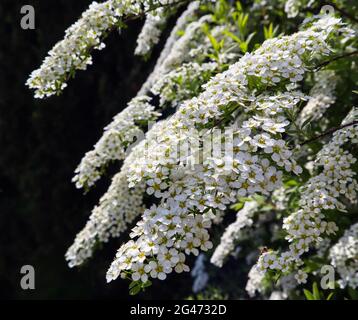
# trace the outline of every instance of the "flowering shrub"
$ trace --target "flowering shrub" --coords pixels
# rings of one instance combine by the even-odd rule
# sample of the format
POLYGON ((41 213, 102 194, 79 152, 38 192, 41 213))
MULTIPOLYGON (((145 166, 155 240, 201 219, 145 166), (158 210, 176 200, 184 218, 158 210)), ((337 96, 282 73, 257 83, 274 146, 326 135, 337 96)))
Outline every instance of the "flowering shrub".
POLYGON ((92 256, 99 244, 121 235, 136 221, 129 234, 131 239, 121 245, 107 273, 107 282, 120 278, 130 280, 130 293, 135 294, 151 285, 152 281, 164 280, 173 272, 188 272, 193 264, 190 256, 198 256, 191 274, 194 278, 193 290, 195 294, 217 284, 210 278, 228 263, 234 264, 239 276, 247 280, 246 288, 238 288, 233 296, 279 299, 312 297, 307 289, 320 282, 320 268, 325 265, 333 265, 338 285, 331 289, 338 299, 349 293, 353 298, 357 284, 357 194, 356 165, 358 134, 358 111, 354 107, 357 98, 353 88, 358 78, 353 69, 357 61, 356 19, 342 0, 323 10, 313 1, 249 1, 243 5, 229 1, 119 1, 111 0, 100 4, 94 2, 76 23, 66 31, 65 38, 52 49, 41 67, 32 73, 27 83, 35 92, 35 97, 41 98, 60 93, 77 70, 85 69, 92 62, 91 50, 104 48, 104 39, 111 30, 124 27, 132 19, 144 17, 145 21, 137 42, 135 53, 148 58, 152 49, 158 42, 169 18, 177 15, 177 22, 166 41, 152 73, 137 94, 106 128, 93 149, 86 154, 77 168, 73 180, 78 188, 90 189, 104 173, 110 162, 122 160, 121 170, 112 178, 112 184, 65 255, 70 267, 78 266, 92 256), (221 231, 235 211, 236 220, 221 231), (209 261, 217 267, 208 267, 209 261))

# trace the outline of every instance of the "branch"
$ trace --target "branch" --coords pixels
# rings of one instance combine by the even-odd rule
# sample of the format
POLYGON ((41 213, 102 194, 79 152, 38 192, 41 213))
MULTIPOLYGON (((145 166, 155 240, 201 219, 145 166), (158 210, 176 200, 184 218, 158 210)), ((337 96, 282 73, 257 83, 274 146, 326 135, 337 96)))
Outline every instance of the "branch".
POLYGON ((323 62, 317 65, 313 70, 314 72, 318 71, 329 64, 340 59, 347 57, 353 56, 358 54, 358 50, 352 52, 343 54, 335 57, 329 60, 323 62))
POLYGON ((355 121, 348 123, 339 127, 335 127, 330 129, 323 133, 319 135, 307 140, 300 144, 300 146, 302 146, 308 144, 325 136, 333 133, 346 127, 353 126, 358 124, 358 121, 355 121))

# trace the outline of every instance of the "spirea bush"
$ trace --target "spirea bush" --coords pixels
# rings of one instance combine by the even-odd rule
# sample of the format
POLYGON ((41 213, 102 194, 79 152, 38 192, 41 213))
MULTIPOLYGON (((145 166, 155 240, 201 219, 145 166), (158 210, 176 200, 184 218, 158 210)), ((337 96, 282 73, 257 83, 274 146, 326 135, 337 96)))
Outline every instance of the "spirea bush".
POLYGON ((107 272, 107 281, 128 281, 130 295, 149 288, 153 281, 163 281, 173 273, 192 272, 194 298, 321 299, 353 299, 358 297, 357 166, 358 123, 357 94, 357 4, 349 0, 325 1, 259 1, 110 0, 102 3, 93 2, 76 23, 66 30, 64 39, 57 43, 37 70, 30 75, 26 85, 35 90, 35 98, 45 98, 62 92, 77 72, 92 64, 92 51, 104 49, 104 40, 110 32, 128 28, 132 19, 143 19, 144 23, 134 53, 148 59, 154 46, 158 44, 169 19, 176 19, 175 25, 167 38, 153 70, 135 97, 115 116, 91 151, 85 154, 75 171, 73 181, 77 187, 87 191, 104 175, 109 164, 121 160, 121 168, 65 255, 70 267, 78 267, 94 255, 99 245, 119 236, 129 239, 119 248, 107 272), (227 279, 233 288, 224 287, 217 279, 224 279, 226 264, 232 265, 235 281, 227 279))

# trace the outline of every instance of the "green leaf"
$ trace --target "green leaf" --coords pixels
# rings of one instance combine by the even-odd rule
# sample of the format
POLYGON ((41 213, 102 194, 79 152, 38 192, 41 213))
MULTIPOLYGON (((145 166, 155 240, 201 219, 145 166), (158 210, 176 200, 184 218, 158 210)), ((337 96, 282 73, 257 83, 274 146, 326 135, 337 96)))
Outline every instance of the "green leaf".
POLYGON ((315 300, 314 297, 310 291, 306 289, 303 289, 304 294, 307 300, 315 300))
POLYGON ((326 300, 331 300, 334 295, 334 292, 332 292, 327 296, 326 300))
POLYGON ((129 294, 132 295, 137 295, 141 290, 141 284, 140 286, 137 282, 137 285, 131 288, 133 289, 130 289, 129 294))
POLYGON ((312 286, 312 290, 313 294, 315 300, 321 300, 321 296, 319 291, 318 286, 316 282, 314 282, 312 286))
POLYGON ((142 284, 142 288, 146 288, 152 285, 152 282, 149 280, 147 281, 146 282, 142 284))
POLYGON ((237 36, 231 32, 227 30, 226 31, 225 29, 224 34, 228 36, 236 42, 240 44, 242 43, 241 39, 237 36))
POLYGON ((131 289, 137 285, 138 285, 138 281, 132 281, 129 285, 129 289, 131 289))
POLYGON ((240 210, 244 207, 244 203, 242 202, 238 202, 240 203, 237 203, 231 206, 231 210, 232 209, 236 211, 239 211, 240 210))
POLYGON ((274 283, 277 285, 279 280, 280 279, 282 274, 280 273, 282 272, 277 272, 273 278, 274 283))
POLYGON ((295 187, 299 185, 299 184, 296 180, 292 179, 290 181, 289 179, 286 183, 285 181, 285 186, 290 187, 295 187))
POLYGON ((184 35, 185 33, 185 31, 183 30, 178 30, 177 33, 178 36, 180 37, 184 35))
POLYGON ((268 27, 264 26, 264 34, 265 40, 273 38, 276 36, 278 30, 278 26, 277 25, 274 29, 273 24, 272 22, 271 22, 268 27))
POLYGON ((236 4, 236 8, 238 12, 242 12, 243 10, 242 6, 240 1, 237 1, 236 4))
POLYGON ((215 38, 210 32, 209 28, 207 24, 205 24, 202 28, 203 31, 208 38, 214 49, 217 54, 221 49, 223 45, 223 41, 218 42, 215 38))
POLYGON ((253 37, 255 36, 256 32, 251 33, 246 39, 245 42, 247 45, 247 47, 250 43, 253 37))

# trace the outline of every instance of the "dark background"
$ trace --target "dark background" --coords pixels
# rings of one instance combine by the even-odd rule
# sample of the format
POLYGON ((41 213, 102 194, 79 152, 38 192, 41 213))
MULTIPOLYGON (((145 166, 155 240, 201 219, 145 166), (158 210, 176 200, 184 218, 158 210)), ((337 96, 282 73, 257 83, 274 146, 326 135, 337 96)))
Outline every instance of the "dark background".
MULTIPOLYGON (((100 138, 102 130, 136 93, 150 71, 161 47, 155 51, 151 60, 146 63, 133 55, 137 36, 143 21, 133 21, 121 36, 115 32, 106 41, 107 48, 94 54, 94 65, 89 67, 87 71, 79 71, 60 97, 53 96, 44 100, 35 100, 31 91, 25 86, 25 82, 32 70, 37 69, 48 52, 56 42, 62 39, 66 28, 70 26, 88 6, 91 0, 36 0, 27 1, 1 0, 0 5, 0 203, 0 299, 49 299, 128 298, 128 282, 119 280, 106 285, 105 274, 121 242, 127 238, 114 239, 101 250, 84 266, 79 269, 69 269, 64 258, 65 252, 84 225, 92 209, 110 184, 110 174, 100 180, 96 188, 84 196, 82 190, 77 190, 71 180, 74 170, 84 154, 100 138), (36 289, 24 291, 20 286, 20 267, 27 264, 34 266, 36 274, 36 289), (36 13, 36 30, 24 30, 20 27, 21 7, 27 4, 33 5, 36 13)), ((189 296, 192 282, 189 275, 173 275, 167 281, 155 283, 153 287, 141 294, 139 298, 178 298, 189 296)), ((112 166, 110 172, 114 173, 118 166, 112 166)))

